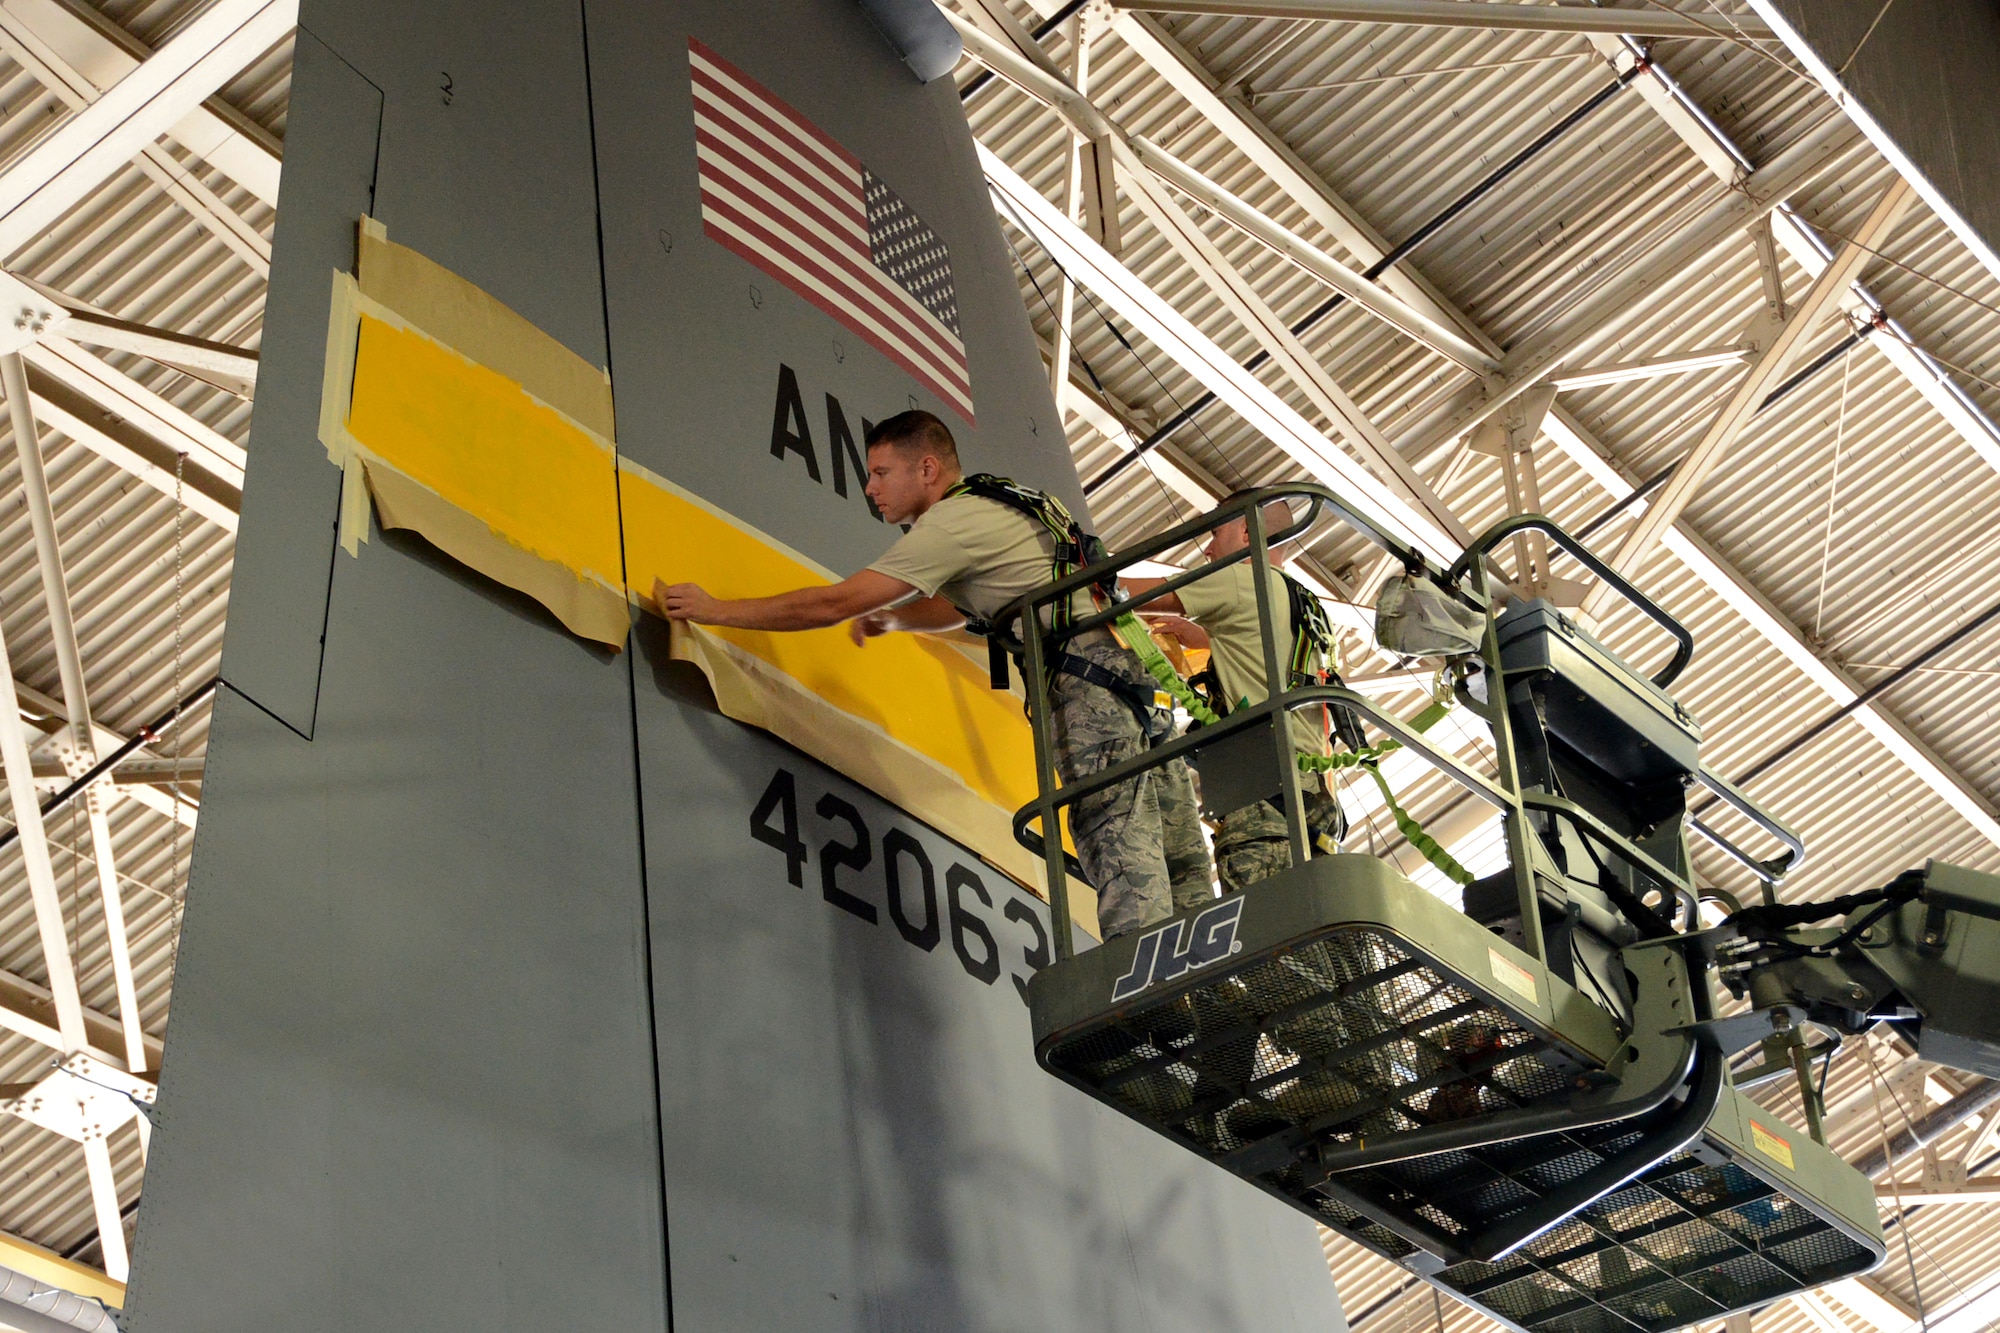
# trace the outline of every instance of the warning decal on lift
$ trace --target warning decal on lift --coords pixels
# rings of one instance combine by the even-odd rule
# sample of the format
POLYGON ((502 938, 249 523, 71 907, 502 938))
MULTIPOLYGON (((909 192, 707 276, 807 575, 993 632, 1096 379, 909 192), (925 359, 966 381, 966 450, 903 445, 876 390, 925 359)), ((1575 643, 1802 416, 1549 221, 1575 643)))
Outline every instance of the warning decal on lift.
POLYGON ((1489 966, 1494 979, 1501 985, 1522 997, 1532 1004, 1538 1002, 1538 990, 1535 977, 1531 972, 1503 956, 1498 950, 1489 948, 1489 966))
POLYGON ((1789 1141, 1777 1135, 1753 1119, 1750 1123, 1752 1144, 1760 1152, 1789 1169, 1795 1169, 1794 1155, 1789 1141))

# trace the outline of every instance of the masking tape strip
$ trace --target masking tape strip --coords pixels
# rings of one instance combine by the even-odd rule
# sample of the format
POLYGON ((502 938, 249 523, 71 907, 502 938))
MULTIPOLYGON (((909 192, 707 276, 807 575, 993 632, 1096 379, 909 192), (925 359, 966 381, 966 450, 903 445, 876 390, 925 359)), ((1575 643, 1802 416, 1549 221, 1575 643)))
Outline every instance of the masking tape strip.
MULTIPOLYGON (((490 297, 413 252, 389 245, 379 225, 368 219, 362 229, 363 279, 334 274, 319 430, 330 459, 344 470, 340 542, 352 554, 366 536, 371 496, 383 527, 414 530, 451 557, 541 603, 578 636, 621 648, 630 626, 628 600, 644 607, 655 576, 701 581, 732 596, 752 596, 837 577, 802 554, 615 453, 608 385, 581 361, 490 297), (621 554, 633 586, 617 586, 621 554), (596 467, 606 488, 599 513, 596 467), (465 444, 478 437, 476 464, 465 444)), ((784 738, 954 839, 1039 896, 1040 864, 1011 837, 1011 812, 1032 795, 1032 743, 1016 697, 989 689, 983 667, 951 645, 909 635, 884 636, 859 649, 838 628, 795 635, 676 629, 675 650, 707 676, 725 714, 784 738)), ((1095 935, 1094 896, 1079 884, 1072 897, 1077 923, 1095 935)))
POLYGON ((515 383, 598 437, 609 440, 615 436, 613 404, 607 372, 591 364, 487 292, 414 250, 389 241, 381 223, 364 218, 358 241, 359 288, 363 295, 393 310, 430 336, 515 383))
POLYGON ((525 550, 471 514, 376 457, 359 454, 382 528, 414 530, 444 553, 493 580, 528 595, 545 607, 576 636, 621 650, 631 625, 627 601, 619 590, 579 579, 571 569, 525 550))
MULTIPOLYGON (((824 701, 787 674, 706 628, 677 622, 672 625, 672 656, 696 666, 708 680, 723 715, 769 732, 886 799, 936 831, 974 851, 990 865, 1041 898, 1042 863, 1012 838, 1011 813, 974 792, 958 773, 824 701)), ((1073 883, 1070 898, 1073 921, 1095 939, 1099 933, 1093 893, 1082 883, 1073 883)))
MULTIPOLYGON (((986 670, 950 644, 920 635, 892 634, 854 645, 843 625, 786 634, 719 627, 712 632, 794 679, 808 692, 958 774, 976 794, 1011 813, 1034 796, 1032 738, 1015 696, 991 690, 986 670)), ((726 597, 756 597, 833 581, 831 575, 627 459, 620 464, 628 584, 635 594, 652 590, 655 579, 696 582, 726 597)))
MULTIPOLYGON (((363 294, 352 276, 334 274, 319 429, 330 459, 343 470, 338 530, 341 547, 352 556, 367 535, 371 492, 384 527, 414 529, 452 557, 542 603, 577 635, 620 649, 630 627, 625 598, 616 581, 618 559, 612 446, 605 440, 490 370, 430 337, 393 310, 363 294), (476 492, 489 476, 486 466, 470 469, 459 494, 446 496, 406 470, 416 459, 435 463, 463 442, 436 438, 435 424, 377 410, 400 389, 419 399, 450 389, 520 427, 510 440, 518 457, 547 441, 552 459, 566 446, 570 463, 601 457, 603 491, 600 522, 585 525, 601 537, 595 559, 576 563, 608 565, 613 577, 581 572, 530 547, 538 535, 529 524, 510 532, 504 516, 476 492), (424 384, 400 383, 406 369, 420 375, 426 364, 433 373, 424 384), (405 356, 383 355, 379 344, 392 341, 405 356), (378 346, 364 365, 364 340, 378 346), (367 441, 356 434, 358 409, 367 441)), ((519 461, 540 481, 540 459, 521 457, 519 461)))
POLYGON ((541 558, 568 566, 580 579, 623 592, 615 455, 609 444, 498 373, 416 329, 362 313, 354 393, 346 426, 359 446, 480 519, 506 539, 541 558))
POLYGON ((318 428, 318 436, 332 461, 343 473, 337 520, 337 537, 341 548, 353 557, 367 534, 367 511, 360 467, 354 456, 358 443, 347 430, 346 419, 352 399, 362 299, 352 276, 335 270, 333 276, 318 428))

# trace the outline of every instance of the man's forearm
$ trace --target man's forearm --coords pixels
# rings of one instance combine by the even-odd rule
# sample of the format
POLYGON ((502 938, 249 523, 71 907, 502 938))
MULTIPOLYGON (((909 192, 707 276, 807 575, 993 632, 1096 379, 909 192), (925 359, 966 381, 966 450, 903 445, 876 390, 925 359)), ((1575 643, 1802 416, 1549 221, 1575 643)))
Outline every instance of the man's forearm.
POLYGON ((1156 594, 1152 591, 1167 581, 1161 578, 1139 577, 1130 577, 1119 580, 1129 599, 1131 608, 1145 615, 1184 614, 1184 608, 1176 592, 1156 594))
POLYGON ((933 596, 913 601, 881 613, 884 628, 907 632, 942 633, 962 627, 965 622, 963 613, 950 603, 941 598, 933 596))
POLYGON ((834 586, 799 589, 762 598, 718 600, 714 609, 702 622, 718 626, 771 631, 799 631, 829 627, 850 618, 834 586))

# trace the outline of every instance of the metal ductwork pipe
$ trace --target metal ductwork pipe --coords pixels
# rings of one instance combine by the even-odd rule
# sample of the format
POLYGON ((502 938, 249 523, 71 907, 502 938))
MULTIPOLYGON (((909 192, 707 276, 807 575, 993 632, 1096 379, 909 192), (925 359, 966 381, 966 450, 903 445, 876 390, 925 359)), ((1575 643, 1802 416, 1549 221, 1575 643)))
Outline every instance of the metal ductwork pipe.
POLYGON ((963 51, 962 39, 955 28, 938 10, 933 0, 859 0, 860 5, 871 21, 921 81, 927 83, 950 72, 956 65, 963 51))
POLYGON ((0 1323, 26 1333, 118 1333, 119 1329, 110 1311, 96 1301, 76 1295, 8 1268, 0 1267, 0 1323))

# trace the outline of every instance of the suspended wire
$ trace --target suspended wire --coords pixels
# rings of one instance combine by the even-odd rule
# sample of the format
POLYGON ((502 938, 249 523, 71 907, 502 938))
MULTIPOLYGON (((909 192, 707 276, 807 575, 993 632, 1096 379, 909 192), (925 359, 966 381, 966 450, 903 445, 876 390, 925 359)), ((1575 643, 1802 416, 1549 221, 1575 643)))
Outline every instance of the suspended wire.
POLYGON ((1850 54, 1835 71, 1835 77, 1844 77, 1871 38, 1893 4, 1895 0, 1883 0, 1881 7, 1850 54))
MULTIPOLYGON (((1862 1053, 1867 1063, 1872 1099, 1899 1221, 1898 1230, 1905 1253, 1921 1328, 1928 1331, 1929 1327, 1927 1311, 1913 1249, 1911 1221, 1902 1198, 1893 1138, 1890 1134, 1881 1101, 1882 1079, 1871 1047, 1864 1041, 1862 1045, 1862 1053)), ((1926 1251, 1926 1257, 1943 1272, 1942 1268, 1926 1251)))
MULTIPOLYGON (((1010 241, 1010 255, 1024 276, 1028 279, 1052 321, 1060 328, 1062 321, 1049 297, 1030 267, 1010 241)), ((1070 348, 1071 353, 1084 370, 1092 385, 1103 396, 1108 396, 1108 392, 1087 358, 1076 347, 1072 337, 1070 348)), ((1152 478, 1170 509, 1178 515, 1181 509, 1192 509, 1149 469, 1148 476, 1152 478)), ((1069 280, 1074 291, 1088 295, 1065 271, 1064 278, 1069 280)), ((1055 367, 1055 373, 1066 377, 1069 369, 1065 366, 1055 367)), ((1059 421, 1058 428, 1066 431, 1066 426, 1059 421)))
MULTIPOLYGON (((1105 315, 1088 289, 1083 284, 1076 284, 1076 288, 1120 344, 1131 353, 1151 380, 1173 405, 1177 414, 1188 410, 1176 393, 1163 381, 1133 343, 1105 315)), ((1234 474, 1234 484, 1239 488, 1248 484, 1246 476, 1200 423, 1195 421, 1196 429, 1213 452, 1218 462, 1234 474)))
POLYGON ((1908 340, 1903 340, 1907 346, 1911 346, 1923 357, 1972 380, 1985 388, 2000 391, 2000 383, 1986 377, 1927 349, 1916 349, 1908 340))
MULTIPOLYGON (((1042 252, 1081 296, 1114 339, 1131 354, 1149 378, 1180 414, 1188 414, 1188 409, 1153 369, 1148 360, 1117 325, 1105 314, 1086 284, 1079 282, 1045 246, 1042 252)), ((1190 417, 1192 423, 1214 453, 1216 458, 1233 472, 1238 486, 1246 484, 1245 477, 1196 417, 1190 417)), ((1035 240, 1035 233, 1025 223, 1004 196, 994 192, 993 197, 1023 236, 1035 240)), ((1027 267, 1016 251, 1016 261, 1027 267)), ((1142 455, 1135 448, 1134 457, 1142 455)))
POLYGON ((1675 14, 1704 29, 1716 38, 1748 51, 1796 78, 1810 78, 1805 72, 1789 64, 1766 48, 1763 43, 1773 39, 1756 39, 1749 37, 1729 15, 1718 13, 1718 17, 1729 23, 1729 28, 1718 27, 1705 22, 1699 17, 1681 8, 1669 5, 1660 0, 1645 0, 1653 8, 1675 14))
POLYGON ((1991 313, 2000 314, 2000 308, 1944 280, 1897 259, 1875 248, 1861 244, 1838 230, 1817 221, 1809 221, 1807 225, 1848 245, 1852 245, 1879 260, 1991 313))

